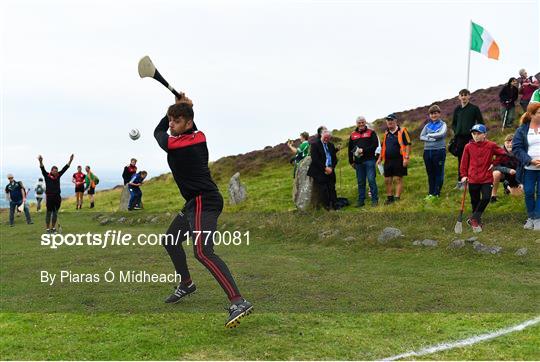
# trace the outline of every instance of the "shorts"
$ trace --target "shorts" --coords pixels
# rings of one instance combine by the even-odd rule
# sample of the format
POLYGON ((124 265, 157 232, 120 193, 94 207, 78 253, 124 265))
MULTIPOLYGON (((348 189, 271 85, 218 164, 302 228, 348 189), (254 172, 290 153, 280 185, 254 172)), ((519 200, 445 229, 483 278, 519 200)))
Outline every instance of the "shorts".
POLYGON ((60 195, 58 194, 47 194, 46 199, 46 207, 47 211, 57 211, 60 209, 61 203, 62 200, 60 195))
POLYGON ((403 166, 403 160, 400 156, 400 158, 394 159, 388 159, 384 161, 384 177, 398 177, 407 176, 407 168, 403 166))
POLYGON ((503 178, 502 176, 501 181, 504 181, 509 187, 514 188, 519 186, 519 184, 516 179, 516 175, 504 174, 503 173, 503 178))
POLYGON ((79 193, 79 192, 83 193, 84 191, 84 184, 79 184, 81 185, 76 185, 75 188, 75 193, 79 193))
POLYGON ((88 195, 92 195, 95 194, 95 188, 90 187, 87 192, 88 195))

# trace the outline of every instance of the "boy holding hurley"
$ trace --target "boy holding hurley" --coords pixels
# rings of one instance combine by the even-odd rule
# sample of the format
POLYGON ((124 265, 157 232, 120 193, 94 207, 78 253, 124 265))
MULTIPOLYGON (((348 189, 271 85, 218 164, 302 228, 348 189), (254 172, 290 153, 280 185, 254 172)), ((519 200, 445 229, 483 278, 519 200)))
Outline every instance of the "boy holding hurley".
POLYGON ((469 184, 469 193, 471 198, 472 216, 466 221, 471 225, 473 232, 477 233, 482 231, 482 226, 481 217, 483 213, 490 201, 493 185, 493 175, 491 168, 494 156, 504 156, 506 152, 495 143, 486 139, 487 127, 482 124, 475 124, 471 130, 472 140, 465 146, 460 166, 460 170, 461 182, 469 184))

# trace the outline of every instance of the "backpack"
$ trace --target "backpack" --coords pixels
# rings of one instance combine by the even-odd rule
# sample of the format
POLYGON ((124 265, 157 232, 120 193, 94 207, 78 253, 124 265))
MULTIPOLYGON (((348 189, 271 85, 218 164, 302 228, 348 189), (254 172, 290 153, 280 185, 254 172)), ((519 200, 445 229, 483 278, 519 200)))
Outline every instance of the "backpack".
POLYGON ((44 190, 42 185, 40 184, 36 186, 36 194, 43 194, 44 190))
POLYGON ((451 139, 448 145, 448 150, 453 156, 458 157, 459 154, 457 145, 455 137, 451 139))

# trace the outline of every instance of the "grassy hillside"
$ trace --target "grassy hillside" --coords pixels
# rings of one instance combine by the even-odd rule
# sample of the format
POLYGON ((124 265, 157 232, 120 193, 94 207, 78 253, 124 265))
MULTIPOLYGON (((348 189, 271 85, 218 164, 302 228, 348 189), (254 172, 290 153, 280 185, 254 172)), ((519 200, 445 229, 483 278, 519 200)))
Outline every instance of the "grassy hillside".
MULTIPOLYGON (((199 292, 175 306, 165 305, 162 300, 172 291, 173 283, 62 283, 51 286, 40 282, 40 271, 86 273, 127 270, 171 273, 170 260, 161 246, 135 245, 102 248, 95 246, 64 246, 54 250, 40 245, 43 214, 34 215, 37 224, 26 226, 19 217, 15 228, 6 227, 6 212, 2 213, 0 261, 1 308, 0 319, 0 357, 8 359, 380 359, 446 341, 452 341, 499 329, 534 317, 540 310, 540 235, 521 228, 525 217, 523 199, 500 195, 500 201, 487 207, 485 232, 478 236, 482 244, 503 246, 501 255, 479 254, 468 242, 463 249, 449 249, 461 194, 453 189, 456 178, 456 159, 450 155, 447 160, 445 185, 439 204, 426 204, 427 181, 421 156, 422 145, 416 139, 403 199, 398 205, 358 208, 350 207, 331 214, 323 211, 297 213, 292 202, 292 176, 285 144, 219 160, 210 166, 227 205, 219 221, 219 231, 250 231, 250 243, 237 246, 216 245, 216 252, 228 263, 244 295, 255 304, 255 312, 235 330, 223 330, 225 296, 211 276, 190 254, 187 258, 199 292), (227 181, 238 170, 248 190, 248 201, 235 207, 228 204, 227 181), (384 245, 377 241, 378 234, 387 226, 399 227, 405 235, 384 245), (414 247, 413 240, 437 239, 438 247, 414 247), (514 255, 517 249, 527 247, 526 256, 514 255)), ((121 190, 98 192, 96 209, 75 211, 74 199, 65 200, 60 218, 65 233, 101 233, 116 229, 136 236, 163 232, 183 203, 173 179, 167 173, 144 184, 144 211, 116 212, 121 190)), ((540 330, 539 325, 486 343, 426 356, 427 359, 510 359, 539 360, 540 330)), ((337 193, 354 201, 357 195, 355 174, 346 161, 345 144, 352 128, 334 131, 336 143, 340 146, 337 193)), ((489 137, 500 142, 504 136, 497 128, 495 115, 488 120, 491 130, 489 137)), ((413 132, 421 126, 421 120, 404 119, 413 132)), ((377 177, 382 199, 384 195, 382 177, 377 177)), ((467 228, 461 238, 474 236, 467 228)))

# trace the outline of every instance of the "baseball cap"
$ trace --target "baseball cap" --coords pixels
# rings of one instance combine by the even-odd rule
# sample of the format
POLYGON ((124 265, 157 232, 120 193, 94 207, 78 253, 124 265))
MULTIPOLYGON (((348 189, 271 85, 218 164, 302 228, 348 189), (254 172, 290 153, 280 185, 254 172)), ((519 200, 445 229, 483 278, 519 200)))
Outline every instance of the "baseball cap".
POLYGON ((487 129, 485 125, 481 124, 476 124, 471 128, 470 132, 476 132, 483 133, 487 133, 487 129))
POLYGON ((393 113, 389 114, 386 118, 388 120, 396 120, 399 118, 393 113))

